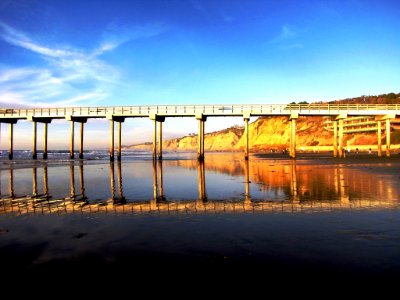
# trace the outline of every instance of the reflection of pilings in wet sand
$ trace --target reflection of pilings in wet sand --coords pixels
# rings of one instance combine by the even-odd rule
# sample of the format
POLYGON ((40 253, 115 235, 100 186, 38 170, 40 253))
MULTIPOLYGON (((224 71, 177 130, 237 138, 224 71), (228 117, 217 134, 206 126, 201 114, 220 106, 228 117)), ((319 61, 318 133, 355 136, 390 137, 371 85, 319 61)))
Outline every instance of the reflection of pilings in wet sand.
POLYGON ((200 204, 206 201, 207 201, 206 187, 205 178, 205 165, 204 160, 198 160, 197 164, 199 165, 197 166, 198 172, 198 200, 200 204))
POLYGON ((49 195, 48 180, 48 170, 47 166, 44 166, 43 169, 43 179, 44 183, 43 181, 44 196, 47 198, 52 197, 49 195))
POLYGON ((119 199, 124 202, 125 198, 123 194, 122 173, 122 170, 121 161, 118 161, 117 164, 117 173, 118 185, 118 189, 119 199))
POLYGON ((162 202, 166 200, 164 193, 163 184, 163 160, 158 160, 160 161, 153 160, 153 166, 152 164, 153 170, 153 199, 151 199, 151 202, 154 208, 158 204, 156 203, 162 202))
POLYGON ((291 193, 291 197, 293 201, 297 201, 299 200, 298 195, 297 179, 296 164, 295 162, 292 162, 291 167, 291 179, 290 184, 291 182, 291 189, 290 187, 291 193))
POLYGON ((36 197, 38 196, 37 183, 37 169, 35 165, 32 169, 32 197, 36 197))
POLYGON ((47 166, 43 166, 43 194, 42 194, 38 192, 37 173, 37 169, 36 165, 32 167, 32 193, 31 198, 38 200, 47 200, 52 197, 49 195, 48 186, 48 173, 47 166))
POLYGON ((250 185, 250 177, 249 164, 249 160, 247 159, 245 160, 244 169, 244 175, 245 187, 244 202, 247 206, 251 205, 250 185))
POLYGON ((252 202, 249 205, 244 202, 209 201, 201 203, 197 201, 162 202, 154 204, 153 201, 139 203, 137 202, 132 203, 118 204, 110 202, 94 203, 85 203, 62 199, 42 202, 39 207, 35 201, 29 197, 22 197, 17 200, 13 199, 1 199, 0 204, 0 214, 5 214, 10 213, 16 215, 38 213, 42 214, 53 213, 61 214, 68 213, 120 213, 124 214, 129 213, 135 214, 150 213, 242 213, 254 212, 275 213, 290 213, 334 211, 339 211, 371 209, 399 209, 400 205, 398 202, 384 201, 372 201, 364 200, 352 201, 347 204, 337 201, 311 201, 300 203, 290 201, 274 202, 276 201, 252 202))
MULTIPOLYGON (((84 169, 83 164, 81 161, 79 164, 79 193, 76 192, 75 181, 75 167, 74 162, 70 163, 70 199, 76 201, 86 201, 87 197, 85 196, 84 177, 84 169)), ((46 171, 47 173, 47 169, 46 167, 46 171)))
POLYGON ((123 197, 122 177, 122 170, 121 163, 119 160, 117 163, 117 172, 118 192, 118 196, 116 196, 115 177, 115 166, 113 161, 111 162, 110 163, 110 181, 111 199, 113 203, 118 204, 122 204, 126 202, 124 195, 123 197))
POLYGON ((348 186, 345 180, 344 172, 342 168, 339 168, 339 178, 340 194, 340 198, 341 202, 346 204, 350 202, 349 201, 348 186))
POLYGON ((14 180, 13 169, 11 165, 9 168, 9 197, 13 198, 15 197, 14 190, 14 180))
POLYGON ((80 162, 79 165, 79 171, 80 187, 80 192, 82 200, 86 200, 88 198, 85 195, 84 178, 84 173, 83 162, 80 162))
POLYGON ((71 199, 75 199, 75 181, 74 164, 72 163, 71 162, 69 167, 70 171, 70 197, 71 199))

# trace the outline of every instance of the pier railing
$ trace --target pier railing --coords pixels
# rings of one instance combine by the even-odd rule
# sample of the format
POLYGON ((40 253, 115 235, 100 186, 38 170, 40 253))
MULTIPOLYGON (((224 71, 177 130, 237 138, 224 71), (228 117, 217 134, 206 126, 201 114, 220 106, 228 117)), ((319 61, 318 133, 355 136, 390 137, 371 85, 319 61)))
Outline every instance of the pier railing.
POLYGON ((240 116, 246 113, 256 116, 265 115, 286 115, 294 112, 307 115, 318 114, 330 115, 338 113, 345 113, 359 115, 364 114, 369 115, 373 115, 385 113, 400 113, 400 104, 259 104, 237 105, 228 105, 220 104, 218 105, 163 105, 141 106, 113 106, 91 107, 37 108, 28 108, 20 109, 4 108, 0 109, 0 117, 25 118, 29 116, 42 117, 62 118, 68 115, 94 117, 102 118, 108 115, 116 115, 136 117, 146 117, 155 114, 165 116, 194 116, 200 114, 212 116, 240 116))

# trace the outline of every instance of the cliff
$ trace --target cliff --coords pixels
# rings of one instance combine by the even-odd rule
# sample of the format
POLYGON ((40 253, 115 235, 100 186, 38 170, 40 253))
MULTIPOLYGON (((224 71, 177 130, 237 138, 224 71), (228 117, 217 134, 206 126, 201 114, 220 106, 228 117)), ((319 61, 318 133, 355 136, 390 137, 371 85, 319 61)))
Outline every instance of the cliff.
MULTIPOLYGON (((250 149, 255 152, 260 152, 274 150, 282 150, 288 148, 290 137, 290 125, 287 117, 273 116, 269 117, 260 117, 249 125, 249 135, 250 149)), ((332 147, 333 133, 324 128, 324 119, 321 117, 300 117, 297 121, 297 148, 306 150, 311 148, 324 149, 324 146, 332 147)), ((238 151, 243 149, 244 143, 243 128, 237 127, 233 127, 205 135, 205 149, 209 151, 238 151)), ((167 150, 178 151, 197 150, 197 135, 168 140, 163 142, 163 148, 167 150)), ((368 145, 376 144, 377 139, 376 135, 373 131, 372 133, 367 133, 345 134, 345 146, 368 145)), ((151 149, 151 144, 146 144, 127 146, 126 149, 151 149)), ((392 144, 400 143, 400 135, 398 131, 392 131, 392 144)))

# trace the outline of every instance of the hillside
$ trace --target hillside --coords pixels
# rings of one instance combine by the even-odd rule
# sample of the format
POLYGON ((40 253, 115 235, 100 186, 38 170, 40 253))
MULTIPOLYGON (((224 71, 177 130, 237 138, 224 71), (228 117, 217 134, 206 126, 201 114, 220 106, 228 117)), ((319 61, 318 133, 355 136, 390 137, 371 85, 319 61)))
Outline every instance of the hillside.
MULTIPOLYGON (((287 149, 289 145, 290 134, 290 125, 287 117, 283 116, 272 116, 270 117, 260 117, 249 125, 249 131, 250 149, 255 152, 261 152, 287 149)), ((300 149, 323 149, 325 145, 332 147, 333 133, 325 129, 323 117, 299 117, 297 121, 297 148, 300 149)), ((244 149, 244 139, 243 135, 244 129, 240 127, 232 127, 219 131, 206 134, 205 139, 205 149, 209 151, 238 151, 244 149)), ((180 151, 191 150, 195 151, 197 148, 197 135, 194 135, 163 141, 163 148, 167 150, 180 151)), ((338 103, 400 103, 400 94, 389 93, 389 94, 374 96, 365 96, 334 101, 338 103)), ((367 132, 363 133, 347 134, 344 137, 344 146, 369 145, 373 145, 377 143, 377 136, 375 132, 367 132)), ((400 144, 400 131, 394 130, 391 134, 392 144, 400 144)), ((151 143, 127 146, 125 149, 151 149, 151 143)), ((382 142, 386 142, 384 134, 382 142)))
MULTIPOLYGON (((273 150, 282 150, 288 148, 289 144, 289 135, 290 125, 287 117, 261 117, 249 125, 249 131, 250 149, 255 152, 263 152, 273 150)), ((324 129, 323 117, 300 117, 297 122, 297 149, 305 148, 306 149, 312 146, 332 146, 333 133, 324 129)), ((205 141, 205 149, 209 151, 229 151, 242 150, 244 146, 243 128, 232 127, 221 131, 206 134, 205 141)), ((186 136, 184 137, 163 141, 163 148, 167 150, 179 151, 192 150, 197 150, 197 136, 186 136)), ((369 145, 376 144, 377 137, 375 133, 359 133, 355 134, 345 134, 345 145, 369 145)), ((151 149, 151 142, 146 144, 134 145, 125 148, 127 149, 151 149)), ((400 135, 398 131, 392 131, 392 143, 396 144, 400 143, 400 135)))

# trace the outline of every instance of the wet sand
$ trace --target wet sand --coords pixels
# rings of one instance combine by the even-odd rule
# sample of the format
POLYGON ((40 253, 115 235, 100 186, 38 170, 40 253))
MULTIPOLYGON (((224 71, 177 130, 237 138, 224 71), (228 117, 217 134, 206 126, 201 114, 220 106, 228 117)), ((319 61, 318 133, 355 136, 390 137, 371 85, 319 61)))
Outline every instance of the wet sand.
MULTIPOLYGON (((110 213, 78 214, 29 214, 17 216, 4 214, 0 216, 0 263, 3 275, 34 276, 66 276, 71 274, 80 278, 92 278, 117 277, 127 273, 129 279, 140 281, 155 277, 166 282, 174 282, 202 277, 207 280, 262 281, 273 283, 294 280, 298 283, 341 281, 387 283, 400 277, 400 209, 381 208, 372 210, 301 212, 295 214, 275 213, 241 213, 207 214, 191 212, 179 214, 167 214, 147 213, 138 215, 110 213)), ((334 159, 322 154, 317 159, 309 154, 300 154, 296 164, 326 165, 335 164, 346 164, 349 168, 364 169, 372 175, 387 175, 398 181, 400 177, 400 157, 378 158, 366 154, 350 156, 344 159, 334 159)), ((265 154, 254 156, 253 160, 266 159, 287 160, 287 156, 265 154)), ((13 168, 28 168, 44 162, 23 161, 12 164, 13 168)), ((3 161, 1 167, 7 170, 10 165, 3 161)), ((49 166, 60 164, 48 162, 49 166)))
POLYGON ((181 280, 188 276, 207 275, 208 279, 223 276, 219 279, 230 277, 253 276, 255 281, 266 280, 272 282, 295 278, 297 282, 327 280, 373 280, 377 283, 397 279, 400 274, 400 211, 392 211, 301 214, 286 216, 279 214, 234 214, 220 215, 192 214, 177 216, 143 215, 138 216, 104 215, 49 215, 2 219, 0 234, 1 241, 0 260, 3 274, 24 274, 28 276, 60 274, 76 274, 80 276, 107 276, 128 273, 130 278, 138 279, 150 276, 181 280))

